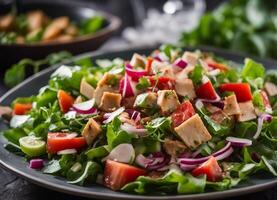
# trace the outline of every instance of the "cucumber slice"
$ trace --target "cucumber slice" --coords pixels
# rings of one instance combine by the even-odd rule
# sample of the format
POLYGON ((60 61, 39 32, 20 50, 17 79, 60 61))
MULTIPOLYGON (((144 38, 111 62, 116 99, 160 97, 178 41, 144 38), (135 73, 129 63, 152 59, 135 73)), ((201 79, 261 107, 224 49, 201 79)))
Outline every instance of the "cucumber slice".
POLYGON ((31 157, 39 156, 45 153, 46 153, 46 142, 37 137, 33 136, 26 136, 19 139, 19 141, 20 147, 22 151, 23 152, 27 155, 31 157))
POLYGON ((108 156, 103 159, 104 160, 111 159, 109 160, 114 160, 119 162, 132 164, 135 158, 135 151, 132 145, 130 144, 125 143, 117 146, 112 150, 108 156))

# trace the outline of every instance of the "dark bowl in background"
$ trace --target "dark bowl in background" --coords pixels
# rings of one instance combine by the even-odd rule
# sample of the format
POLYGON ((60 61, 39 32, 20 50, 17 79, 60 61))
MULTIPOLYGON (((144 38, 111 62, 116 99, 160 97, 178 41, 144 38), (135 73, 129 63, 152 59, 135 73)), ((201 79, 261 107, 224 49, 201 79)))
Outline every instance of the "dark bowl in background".
MULTIPOLYGON (((71 21, 78 23, 86 19, 91 17, 95 14, 99 14, 105 17, 105 24, 103 28, 97 32, 83 36, 75 38, 74 40, 65 42, 55 42, 28 44, 12 44, 8 45, 4 44, 0 44, 0 71, 3 71, 12 64, 17 62, 21 59, 25 58, 40 59, 45 57, 49 54, 55 52, 65 50, 70 52, 73 54, 77 54, 89 51, 95 50, 101 46, 105 41, 109 39, 114 32, 120 27, 121 21, 118 17, 112 15, 105 12, 100 11, 90 3, 84 3, 76 1, 68 0, 21 0, 20 2, 19 13, 23 13, 27 11, 39 9, 45 12, 48 16, 52 17, 67 16, 69 17, 71 21)), ((0 15, 6 14, 10 11, 11 5, 0 5, 0 15)))

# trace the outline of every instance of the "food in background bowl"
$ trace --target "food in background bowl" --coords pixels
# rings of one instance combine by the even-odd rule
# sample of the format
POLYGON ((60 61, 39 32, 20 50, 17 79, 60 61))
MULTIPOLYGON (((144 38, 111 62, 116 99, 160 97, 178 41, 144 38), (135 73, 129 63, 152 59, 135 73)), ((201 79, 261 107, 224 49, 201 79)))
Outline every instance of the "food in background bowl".
POLYGON ((97 32, 99 30, 104 26, 105 19, 101 15, 96 15, 92 17, 82 21, 81 23, 76 23, 70 20, 69 16, 63 16, 52 18, 42 11, 40 10, 34 10, 28 12, 24 14, 16 15, 12 14, 8 14, 0 17, 0 44, 12 44, 16 43, 21 44, 26 43, 31 44, 29 43, 46 42, 57 41, 61 42, 73 40, 75 38, 84 35, 97 32))

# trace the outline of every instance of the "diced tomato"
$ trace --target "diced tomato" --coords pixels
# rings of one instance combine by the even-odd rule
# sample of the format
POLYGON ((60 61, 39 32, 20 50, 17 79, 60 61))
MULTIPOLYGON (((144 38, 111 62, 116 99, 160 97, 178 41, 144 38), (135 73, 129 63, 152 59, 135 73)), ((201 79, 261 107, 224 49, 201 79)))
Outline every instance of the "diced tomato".
POLYGON ((145 69, 148 75, 149 73, 149 76, 152 72, 151 68, 153 60, 155 60, 151 57, 148 57, 145 69))
POLYGON ((180 105, 178 109, 171 115, 173 127, 177 127, 185 121, 191 117, 195 114, 195 111, 191 103, 188 100, 186 101, 180 105))
POLYGON ((218 69, 222 71, 228 71, 229 69, 227 66, 221 63, 219 63, 214 60, 210 58, 209 58, 205 60, 206 64, 210 67, 214 69, 218 69))
POLYGON ((15 103, 13 109, 13 114, 18 115, 23 115, 27 113, 28 111, 32 109, 32 104, 30 103, 24 103, 26 104, 20 103, 15 103))
POLYGON ((153 77, 149 77, 149 79, 151 86, 156 88, 160 90, 169 90, 174 89, 175 85, 175 80, 171 78, 162 76, 160 77, 159 77, 151 76, 153 77))
POLYGON ((205 83, 200 86, 196 89, 196 93, 198 97, 204 99, 215 100, 217 98, 217 94, 211 82, 209 81, 205 83))
POLYGON ((268 96, 266 92, 262 90, 260 93, 262 97, 265 108, 271 109, 270 101, 269 100, 268 96))
POLYGON ((69 110, 72 106, 74 102, 74 98, 64 91, 63 90, 59 90, 57 94, 58 98, 59 104, 61 111, 65 113, 69 111, 69 110))
POLYGON ((104 182, 105 186, 112 189, 113 190, 119 190, 126 184, 134 181, 140 176, 146 175, 146 171, 142 169, 132 166, 128 164, 120 163, 115 161, 109 160, 107 160, 105 165, 104 176, 104 182))
POLYGON ((252 95, 250 85, 247 83, 225 83, 227 84, 222 84, 220 87, 220 91, 223 92, 234 92, 238 101, 239 102, 243 102, 252 100, 252 95))
POLYGON ((47 144, 47 152, 53 154, 58 152, 59 151, 67 149, 74 149, 78 150, 85 146, 86 144, 85 138, 83 137, 75 137, 71 138, 72 134, 68 133, 48 133, 47 144))
POLYGON ((192 174, 197 177, 197 176, 202 175, 206 175, 208 181, 214 181, 212 182, 218 181, 222 179, 222 170, 218 164, 217 160, 213 157, 211 157, 211 158, 196 168, 192 171, 192 174))

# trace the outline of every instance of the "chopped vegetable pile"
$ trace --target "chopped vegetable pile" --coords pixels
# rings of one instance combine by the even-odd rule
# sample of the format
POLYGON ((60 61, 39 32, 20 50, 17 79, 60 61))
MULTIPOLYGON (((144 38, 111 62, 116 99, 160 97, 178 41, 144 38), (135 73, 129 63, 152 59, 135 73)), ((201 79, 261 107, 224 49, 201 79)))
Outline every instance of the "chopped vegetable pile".
POLYGON ((88 58, 77 63, 81 66, 62 66, 53 73, 48 85, 42 88, 36 96, 17 98, 10 107, 0 107, 2 117, 9 120, 10 128, 2 133, 9 142, 6 149, 24 157, 30 162, 29 167, 56 176, 62 176, 71 184, 84 185, 90 182, 95 182, 113 190, 141 194, 181 194, 200 193, 213 190, 226 190, 237 185, 257 173, 267 173, 277 177, 277 117, 277 71, 265 71, 263 65, 246 57, 244 66, 216 57, 212 54, 198 51, 190 52, 165 44, 158 50, 153 51, 151 55, 146 56, 135 53, 131 59, 124 61, 118 58, 113 60, 98 60, 93 65, 88 58))
POLYGON ((55 18, 51 18, 45 14, 42 10, 34 10, 26 13, 17 15, 13 13, 8 14, 0 17, 0 44, 11 44, 18 43, 20 44, 25 43, 30 44, 40 42, 45 42, 43 43, 54 41, 63 42, 70 41, 79 36, 94 33, 101 29, 104 25, 105 21, 103 17, 99 15, 94 16, 85 20, 78 24, 70 20, 68 16, 63 16, 55 18))

